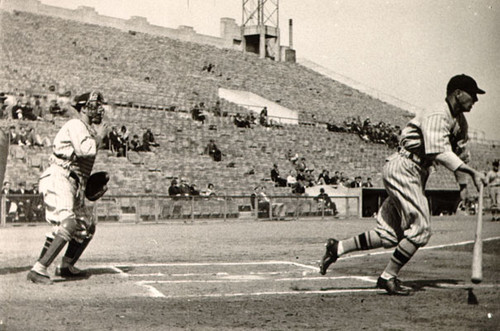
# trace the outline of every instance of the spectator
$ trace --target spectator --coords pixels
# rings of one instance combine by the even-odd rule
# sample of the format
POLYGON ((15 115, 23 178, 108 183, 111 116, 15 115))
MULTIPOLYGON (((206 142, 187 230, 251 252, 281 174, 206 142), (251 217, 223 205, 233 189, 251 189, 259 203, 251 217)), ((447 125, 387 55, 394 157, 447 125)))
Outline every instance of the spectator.
POLYGON ((262 214, 263 217, 268 217, 270 209, 272 207, 272 212, 271 216, 280 218, 284 216, 284 204, 282 203, 271 204, 271 201, 267 195, 263 186, 256 186, 253 193, 251 199, 252 206, 254 209, 257 202, 257 209, 259 214, 262 214))
POLYGON ((12 113, 12 118, 15 119, 23 119, 23 101, 22 99, 18 99, 15 106, 14 107, 13 106, 11 111, 12 113))
POLYGON ((214 116, 220 117, 224 115, 223 114, 221 107, 220 102, 218 99, 212 109, 214 116))
POLYGON ((20 138, 15 126, 13 126, 13 125, 9 127, 9 141, 10 145, 18 145, 19 143, 20 138))
POLYGON ((332 209, 334 216, 338 214, 337 207, 336 209, 336 204, 332 201, 328 194, 325 192, 324 188, 320 188, 320 193, 313 199, 317 202, 323 204, 324 207, 328 209, 332 209))
POLYGON ((209 197, 214 196, 218 195, 217 194, 215 190, 215 188, 213 184, 212 183, 208 183, 207 188, 203 191, 200 194, 200 195, 209 197))
POLYGON ((500 219, 499 217, 497 217, 500 207, 500 183, 499 164, 499 160, 494 160, 492 164, 492 169, 488 171, 486 177, 488 185, 490 201, 491 201, 492 221, 499 221, 500 219))
POLYGON ((243 117, 240 113, 236 113, 236 114, 233 121, 236 126, 240 128, 251 128, 251 124, 249 120, 243 117))
MULTIPOLYGON (((11 211, 12 202, 10 197, 8 196, 14 194, 14 190, 11 188, 11 184, 10 182, 6 180, 3 184, 2 193, 6 198, 6 212, 8 215, 11 211)), ((17 209, 17 204, 16 207, 17 209)))
POLYGON ((304 178, 305 186, 307 187, 311 187, 315 185, 315 177, 313 173, 315 169, 311 169, 307 168, 304 173, 304 178))
POLYGON ((168 192, 169 196, 175 197, 176 196, 180 196, 181 194, 180 187, 179 189, 178 183, 176 179, 173 179, 171 182, 171 184, 168 189, 168 192))
POLYGON ((29 146, 30 144, 30 142, 28 138, 28 133, 25 127, 23 126, 21 126, 18 135, 19 139, 18 140, 18 144, 20 145, 29 146))
POLYGON ((293 170, 291 170, 290 169, 289 174, 287 177, 287 186, 289 187, 293 187, 297 182, 297 180, 293 173, 293 170))
POLYGON ((62 109, 57 102, 57 99, 52 99, 49 101, 49 105, 48 109, 49 113, 53 115, 54 116, 63 116, 65 112, 66 111, 62 109))
POLYGON ((291 149, 289 149, 286 154, 286 156, 287 160, 288 160, 294 164, 298 161, 299 157, 297 153, 293 153, 291 149))
POLYGON ((198 189, 196 184, 194 182, 192 185, 191 183, 190 190, 190 195, 193 196, 198 196, 200 195, 200 191, 198 189))
POLYGON ((125 125, 122 125, 119 135, 119 140, 122 146, 126 147, 128 144, 130 134, 128 130, 125 125))
POLYGON ((5 102, 5 101, 7 98, 6 94, 2 92, 0 94, 0 119, 2 119, 8 117, 7 114, 7 105, 5 102))
POLYGON ((185 196, 189 196, 191 191, 191 188, 186 178, 181 178, 181 179, 179 187, 180 195, 185 196))
POLYGON ((119 138, 119 134, 116 126, 112 126, 111 130, 108 135, 109 139, 110 147, 113 152, 117 153, 119 149, 121 144, 119 138))
POLYGON ((340 182, 340 175, 339 171, 335 171, 334 175, 331 179, 331 184, 336 185, 338 185, 340 182))
POLYGON ((362 186, 365 187, 373 187, 373 185, 371 177, 368 177, 366 182, 364 182, 362 186))
POLYGON ((213 160, 217 162, 221 161, 222 155, 222 153, 216 145, 213 139, 210 139, 209 142, 206 147, 204 153, 207 154, 212 157, 213 160))
POLYGON ((274 164, 272 169, 271 170, 271 179, 274 183, 275 181, 275 186, 280 187, 286 187, 287 185, 287 181, 286 179, 281 177, 279 173, 278 165, 276 164, 274 164))
POLYGON ((317 181, 318 184, 321 185, 329 185, 331 182, 331 180, 329 176, 329 172, 327 169, 323 169, 323 170, 319 175, 317 181))
POLYGON ((206 118, 205 113, 205 107, 203 102, 200 102, 198 106, 198 104, 195 104, 191 110, 192 119, 196 121, 200 121, 203 125, 206 118))
POLYGON ((51 142, 49 138, 47 137, 46 137, 42 139, 40 135, 36 133, 34 128, 30 127, 28 130, 27 135, 27 145, 32 146, 42 147, 45 146, 51 146, 51 142))
POLYGON ((259 120, 260 125, 267 127, 269 125, 268 122, 268 112, 267 107, 265 107, 261 110, 259 120))
POLYGON ((142 148, 141 143, 137 134, 134 134, 132 139, 130 140, 129 145, 129 149, 137 152, 142 151, 142 148))
POLYGON ((357 188, 362 187, 362 180, 361 176, 356 176, 354 181, 351 182, 350 187, 353 188, 357 188))
POLYGON ((39 191, 37 183, 33 183, 31 189, 26 189, 26 194, 30 195, 27 207, 27 214, 26 216, 28 221, 33 221, 42 220, 43 216, 43 200, 42 196, 39 191))
POLYGON ((301 157, 299 161, 295 164, 295 166, 297 173, 304 173, 307 168, 306 161, 305 157, 301 157))
POLYGON ((157 147, 159 146, 159 144, 155 142, 155 138, 153 133, 151 129, 149 127, 143 135, 142 148, 145 151, 151 151, 151 150, 150 146, 157 147))

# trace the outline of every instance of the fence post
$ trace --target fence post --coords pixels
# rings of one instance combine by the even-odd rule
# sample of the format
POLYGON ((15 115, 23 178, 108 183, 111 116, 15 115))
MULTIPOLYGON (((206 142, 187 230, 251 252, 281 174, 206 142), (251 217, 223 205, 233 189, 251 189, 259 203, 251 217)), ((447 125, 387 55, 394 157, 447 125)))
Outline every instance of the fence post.
POLYGON ((224 194, 224 213, 223 211, 224 223, 227 219, 228 208, 227 199, 227 195, 225 191, 224 194))
POLYGON ((1 223, 0 223, 2 227, 6 227, 6 195, 2 195, 1 198, 1 202, 0 200, 1 206, 0 210, 1 216, 1 223))
POLYGON ((191 204, 191 221, 194 222, 194 196, 190 196, 191 204))
POLYGON ((349 214, 350 209, 349 204, 349 198, 350 197, 346 196, 346 217, 349 217, 350 212, 349 214))
POLYGON ((157 195, 154 195, 154 209, 155 223, 158 223, 159 216, 158 218, 159 210, 159 206, 158 199, 157 195))
POLYGON ((140 211, 140 201, 139 203, 140 199, 138 197, 135 201, 136 214, 135 219, 136 223, 137 223, 141 222, 140 211))

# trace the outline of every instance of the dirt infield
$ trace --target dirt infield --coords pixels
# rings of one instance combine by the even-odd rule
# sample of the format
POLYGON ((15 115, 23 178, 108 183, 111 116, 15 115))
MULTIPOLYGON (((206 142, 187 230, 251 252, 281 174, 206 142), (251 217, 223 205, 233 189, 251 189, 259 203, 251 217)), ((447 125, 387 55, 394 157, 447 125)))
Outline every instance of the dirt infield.
POLYGON ((96 236, 79 263, 79 267, 88 268, 91 275, 88 279, 73 281, 57 280, 52 286, 39 286, 26 281, 27 272, 39 253, 44 235, 50 228, 44 225, 1 228, 0 233, 0 330, 174 330, 178 329, 207 330, 285 329, 350 330, 495 330, 500 323, 500 263, 498 256, 500 245, 500 222, 489 222, 486 216, 484 226, 484 282, 471 286, 470 275, 475 222, 473 217, 447 218, 433 218, 433 237, 427 247, 419 251, 400 274, 404 284, 414 289, 410 297, 391 297, 374 287, 377 276, 387 263, 391 251, 360 252, 346 256, 333 265, 325 276, 319 275, 317 266, 327 237, 342 238, 357 234, 374 226, 375 220, 314 220, 259 222, 251 221, 197 221, 193 223, 136 224, 99 224, 96 236), (475 305, 468 304, 469 287, 479 303, 475 305))

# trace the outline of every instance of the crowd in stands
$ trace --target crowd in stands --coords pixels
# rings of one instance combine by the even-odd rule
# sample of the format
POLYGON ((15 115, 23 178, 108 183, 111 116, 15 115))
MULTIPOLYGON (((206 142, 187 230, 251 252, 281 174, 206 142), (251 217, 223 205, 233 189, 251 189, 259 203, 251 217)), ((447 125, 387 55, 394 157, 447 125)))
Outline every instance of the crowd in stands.
POLYGON ((6 217, 8 221, 29 222, 38 221, 43 219, 44 208, 41 195, 39 192, 37 183, 32 183, 28 189, 24 181, 19 181, 17 184, 17 188, 13 189, 10 181, 7 180, 3 182, 2 195, 6 196, 6 217))
POLYGON ((191 196, 212 197, 216 197, 217 195, 214 184, 208 183, 205 189, 200 190, 195 183, 189 183, 188 179, 184 177, 180 177, 180 184, 178 178, 172 179, 168 191, 169 196, 174 197, 186 197, 191 196))
POLYGON ((130 137, 130 133, 126 126, 122 124, 120 131, 118 131, 116 126, 113 126, 107 136, 103 143, 103 149, 108 149, 118 157, 127 157, 127 151, 142 152, 149 152, 153 151, 152 147, 157 147, 160 145, 155 141, 155 136, 150 127, 146 129, 142 136, 142 140, 139 139, 139 135, 133 134, 131 139, 130 137))
POLYGON ((357 176, 352 179, 344 175, 344 172, 335 171, 334 175, 330 177, 330 170, 324 169, 316 176, 314 173, 314 169, 307 166, 306 157, 300 157, 290 149, 286 152, 286 157, 289 161, 293 169, 288 171, 288 176, 286 177, 281 176, 278 164, 274 163, 270 173, 271 179, 275 184, 276 187, 291 187, 292 193, 301 194, 305 193, 305 188, 320 185, 341 185, 347 188, 369 187, 373 187, 372 179, 369 176, 364 182, 362 176, 357 176))
POLYGON ((370 118, 366 118, 363 123, 359 117, 352 117, 347 119, 339 126, 332 123, 327 123, 328 130, 334 132, 345 132, 358 134, 361 139, 367 142, 370 142, 382 144, 387 144, 390 148, 394 148, 398 146, 399 136, 401 132, 401 128, 398 126, 393 126, 382 121, 380 121, 376 124, 372 124, 370 118))
POLYGON ((36 132, 34 127, 22 125, 18 126, 14 125, 11 125, 8 132, 10 145, 15 145, 33 147, 38 147, 51 146, 51 140, 47 137, 42 137, 38 134, 36 132))

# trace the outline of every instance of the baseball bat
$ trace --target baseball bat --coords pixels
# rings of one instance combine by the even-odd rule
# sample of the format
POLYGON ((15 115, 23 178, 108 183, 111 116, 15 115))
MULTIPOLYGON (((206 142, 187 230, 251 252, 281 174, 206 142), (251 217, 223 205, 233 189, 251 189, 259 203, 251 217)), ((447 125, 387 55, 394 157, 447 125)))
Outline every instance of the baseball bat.
POLYGON ((483 210, 483 184, 481 183, 479 191, 479 195, 477 217, 475 240, 473 249, 472 270, 472 274, 471 279, 472 283, 477 284, 481 282, 483 277, 482 268, 483 243, 482 236, 482 230, 483 220, 482 216, 483 210))

